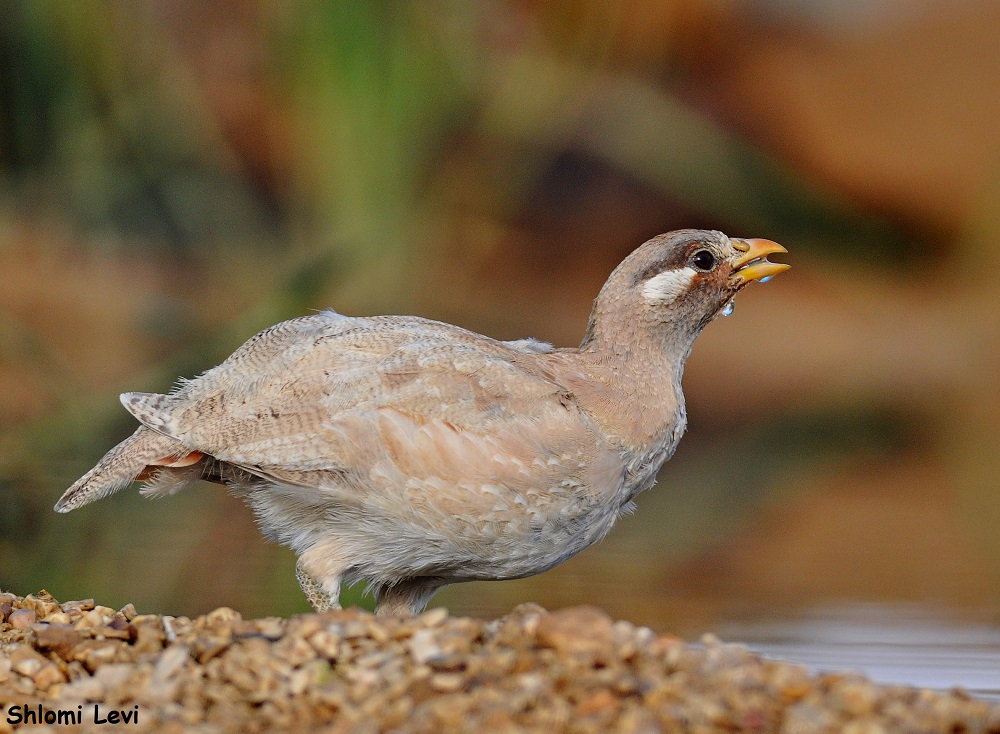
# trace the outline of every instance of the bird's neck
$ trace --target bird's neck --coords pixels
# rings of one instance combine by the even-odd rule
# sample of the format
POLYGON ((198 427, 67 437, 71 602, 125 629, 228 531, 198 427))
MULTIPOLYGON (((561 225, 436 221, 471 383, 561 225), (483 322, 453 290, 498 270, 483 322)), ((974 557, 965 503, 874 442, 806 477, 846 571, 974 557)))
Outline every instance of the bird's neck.
POLYGON ((622 319, 611 328, 600 322, 592 322, 586 338, 577 353, 582 367, 588 374, 594 388, 579 395, 583 404, 607 430, 624 444, 639 450, 667 440, 684 417, 684 401, 681 384, 684 365, 693 345, 694 335, 688 335, 684 329, 673 329, 636 319, 622 319))

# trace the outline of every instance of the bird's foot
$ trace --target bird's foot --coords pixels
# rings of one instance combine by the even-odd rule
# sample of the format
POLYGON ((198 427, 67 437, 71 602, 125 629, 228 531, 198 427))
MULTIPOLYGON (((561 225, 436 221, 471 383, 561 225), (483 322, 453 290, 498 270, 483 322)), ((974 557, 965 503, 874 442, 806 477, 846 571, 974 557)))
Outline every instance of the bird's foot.
POLYGON ((308 601, 317 613, 342 609, 339 600, 339 578, 332 584, 325 586, 319 582, 303 568, 300 561, 296 567, 296 577, 308 601), (327 590, 331 586, 337 590, 334 594, 327 590))

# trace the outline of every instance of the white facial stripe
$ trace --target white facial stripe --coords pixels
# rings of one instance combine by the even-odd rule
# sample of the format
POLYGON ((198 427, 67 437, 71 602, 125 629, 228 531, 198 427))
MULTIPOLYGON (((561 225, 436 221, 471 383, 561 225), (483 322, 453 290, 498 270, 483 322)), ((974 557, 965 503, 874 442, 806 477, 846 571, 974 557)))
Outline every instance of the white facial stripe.
POLYGON ((688 267, 664 271, 646 281, 642 288, 642 294, 648 303, 658 305, 666 305, 674 301, 689 288, 696 273, 695 269, 688 267))

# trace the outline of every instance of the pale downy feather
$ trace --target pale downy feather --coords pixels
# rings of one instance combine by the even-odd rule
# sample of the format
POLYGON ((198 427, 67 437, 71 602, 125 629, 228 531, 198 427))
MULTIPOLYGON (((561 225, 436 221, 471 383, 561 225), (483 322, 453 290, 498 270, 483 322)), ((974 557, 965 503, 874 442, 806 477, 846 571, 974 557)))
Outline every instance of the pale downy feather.
POLYGON ((157 469, 148 480, 144 482, 140 490, 142 496, 151 499, 157 499, 175 494, 191 486, 201 479, 204 469, 204 464, 199 462, 190 466, 180 468, 164 467, 157 469))

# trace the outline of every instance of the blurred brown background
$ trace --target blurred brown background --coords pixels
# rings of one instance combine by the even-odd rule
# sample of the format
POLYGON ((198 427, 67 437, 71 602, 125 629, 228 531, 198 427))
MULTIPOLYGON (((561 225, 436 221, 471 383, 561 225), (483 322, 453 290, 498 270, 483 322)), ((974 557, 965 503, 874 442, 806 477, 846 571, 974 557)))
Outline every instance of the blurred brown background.
POLYGON ((566 347, 580 342, 592 299, 612 268, 646 237, 683 226, 780 240, 794 270, 739 297, 735 315, 712 324, 697 344, 686 374, 690 431, 657 485, 607 540, 554 571, 523 581, 453 586, 434 599, 456 612, 493 615, 527 599, 552 607, 585 602, 654 627, 694 634, 726 618, 840 600, 934 603, 950 609, 1000 609, 1000 315, 995 288, 1000 224, 1000 5, 984 0, 648 0, 569 2, 477 0, 89 2, 0 0, 0 587, 24 594, 44 587, 61 599, 93 596, 111 606, 133 601, 140 610, 189 615, 227 604, 251 616, 305 611, 289 551, 263 542, 247 509, 211 484, 154 504, 129 491, 64 517, 50 509, 63 490, 134 426, 115 398, 122 390, 167 391, 177 375, 191 376, 217 363, 254 332, 276 321, 328 306, 349 314, 414 312, 505 338, 534 336, 566 347))

